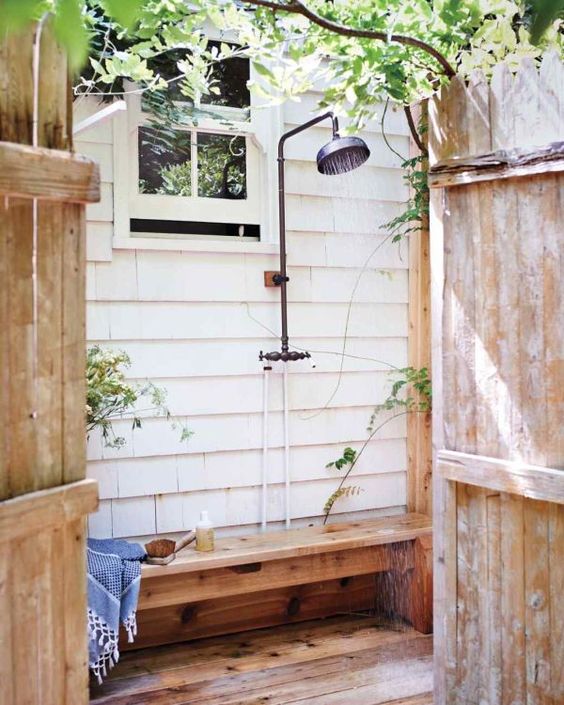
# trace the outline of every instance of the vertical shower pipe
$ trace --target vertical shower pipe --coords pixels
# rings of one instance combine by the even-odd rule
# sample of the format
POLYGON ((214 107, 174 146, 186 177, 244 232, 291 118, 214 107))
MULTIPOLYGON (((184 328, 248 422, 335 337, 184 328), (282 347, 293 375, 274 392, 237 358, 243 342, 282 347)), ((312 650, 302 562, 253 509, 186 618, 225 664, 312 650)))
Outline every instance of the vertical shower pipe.
POLYGON ((262 497, 261 524, 262 530, 266 532, 267 524, 267 501, 268 479, 268 402, 269 372, 272 368, 266 364, 263 369, 263 441, 262 464, 262 497))
POLYGON ((290 488, 291 479, 290 478, 290 458, 289 429, 288 374, 287 364, 284 362, 283 373, 283 407, 284 447, 284 471, 285 493, 285 525, 288 530, 291 525, 291 511, 290 488))
MULTIPOLYGON (((284 144, 287 136, 283 135, 279 140, 277 160, 278 164, 278 194, 279 216, 280 260, 281 312, 281 353, 288 353, 289 344, 287 314, 287 283, 289 279, 287 275, 286 236, 285 191, 284 144)), ((284 452, 284 485, 285 525, 287 530, 291 527, 290 472, 290 459, 288 405, 288 393, 287 362, 283 362, 283 430, 284 452)))
POLYGON ((279 236, 280 244, 280 273, 278 280, 281 290, 281 358, 284 364, 283 373, 283 423, 284 445, 284 475, 285 497, 285 525, 287 529, 291 527, 291 510, 290 487, 291 483, 290 470, 289 415, 288 382, 288 376, 287 365, 289 349, 289 343, 287 313, 287 283, 289 279, 287 275, 286 236, 284 145, 287 139, 309 128, 326 119, 331 119, 334 137, 338 132, 338 124, 337 119, 332 112, 327 112, 285 133, 279 140, 277 157, 278 167, 279 236))
POLYGON ((287 275, 286 242, 284 148, 285 142, 289 138, 327 119, 332 121, 332 140, 319 151, 317 157, 318 170, 324 174, 339 174, 355 169, 368 159, 370 152, 365 142, 357 137, 340 137, 337 117, 329 111, 286 132, 279 138, 277 155, 278 167, 279 231, 280 253, 280 271, 273 276, 273 283, 281 287, 281 350, 259 354, 259 360, 275 362, 280 361, 284 362, 283 377, 284 456, 285 501, 286 505, 286 527, 290 526, 291 520, 290 497, 290 465, 288 377, 287 362, 306 359, 312 357, 308 351, 289 351, 289 343, 287 313, 287 283, 289 279, 287 275))

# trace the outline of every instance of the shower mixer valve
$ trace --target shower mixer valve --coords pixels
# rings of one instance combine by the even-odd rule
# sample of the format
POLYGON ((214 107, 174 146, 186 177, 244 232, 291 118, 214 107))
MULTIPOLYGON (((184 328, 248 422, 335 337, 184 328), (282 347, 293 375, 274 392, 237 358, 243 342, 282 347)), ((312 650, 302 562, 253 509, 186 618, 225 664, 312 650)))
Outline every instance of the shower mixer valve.
POLYGON ((265 360, 273 362, 281 361, 285 362, 302 360, 311 358, 310 352, 286 351, 276 351, 265 353, 260 350, 259 358, 260 362, 265 360))

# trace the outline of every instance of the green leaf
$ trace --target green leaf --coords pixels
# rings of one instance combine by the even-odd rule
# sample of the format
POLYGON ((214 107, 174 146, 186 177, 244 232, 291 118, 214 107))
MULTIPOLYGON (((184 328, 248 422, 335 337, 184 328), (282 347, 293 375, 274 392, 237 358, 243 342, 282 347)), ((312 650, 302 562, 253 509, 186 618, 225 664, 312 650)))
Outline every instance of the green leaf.
POLYGON ((7 32, 15 32, 21 29, 34 20, 39 19, 43 3, 39 0, 0 0, 0 34, 7 32))
POLYGON ((262 64, 257 62, 253 64, 255 70, 259 75, 264 77, 268 79, 269 81, 274 82, 276 81, 276 78, 272 71, 262 64))
POLYGON ((144 0, 104 0, 103 6, 109 16, 116 20, 121 25, 126 28, 130 28, 138 18, 139 12, 144 3, 144 0))
POLYGON ((543 35, 555 19, 557 19, 558 15, 564 11, 564 0, 530 0, 529 3, 532 9, 534 19, 531 28, 531 43, 538 45, 543 35))
POLYGON ((54 26, 55 34, 62 47, 66 50, 68 58, 69 65, 72 70, 80 69, 84 64, 87 58, 88 50, 88 36, 84 24, 79 0, 58 0, 55 7, 54 26))

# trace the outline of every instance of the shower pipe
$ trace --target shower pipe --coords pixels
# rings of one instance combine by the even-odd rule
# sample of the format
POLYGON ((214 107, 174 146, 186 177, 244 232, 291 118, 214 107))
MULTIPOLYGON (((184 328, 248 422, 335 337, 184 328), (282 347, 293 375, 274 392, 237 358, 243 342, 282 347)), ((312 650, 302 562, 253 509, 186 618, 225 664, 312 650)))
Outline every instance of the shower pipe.
POLYGON ((285 525, 288 530, 291 526, 291 510, 290 487, 291 482, 290 477, 290 455, 289 432, 289 411, 288 388, 288 367, 285 363, 283 370, 283 421, 284 443, 284 476, 285 498, 285 525))
POLYGON ((260 352, 259 359, 263 360, 276 361, 280 360, 284 362, 301 360, 311 357, 308 352, 289 351, 288 319, 287 314, 287 284, 289 280, 287 273, 286 240, 285 184, 285 167, 284 146, 288 139, 327 119, 332 120, 333 138, 338 135, 338 120, 331 111, 329 111, 300 125, 285 133, 279 139, 277 152, 278 172, 278 200, 279 222, 280 271, 273 278, 273 283, 280 287, 281 327, 281 350, 267 353, 260 352))
POLYGON ((263 369, 263 441, 262 464, 262 487, 261 526, 263 531, 266 531, 267 525, 267 502, 268 468, 268 445, 269 441, 268 436, 268 403, 269 373, 272 368, 266 364, 263 369))
MULTIPOLYGON (((268 353, 260 352, 259 359, 263 361, 281 361, 286 362, 306 359, 310 357, 309 352, 289 351, 288 321, 287 314, 287 283, 290 279, 287 275, 286 240, 284 147, 287 139, 327 119, 332 119, 333 137, 338 133, 338 121, 332 112, 327 112, 283 134, 279 139, 277 156, 278 168, 279 239, 280 245, 280 272, 274 275, 274 283, 281 288, 281 350, 268 353)), ((285 521, 286 529, 291 527, 290 495, 288 392, 287 368, 284 364, 283 377, 283 419, 284 453, 285 521)), ((268 372, 271 368, 264 366, 263 413, 262 515, 261 520, 262 530, 266 532, 267 522, 268 449, 268 372)))
MULTIPOLYGON (((333 112, 329 111, 306 122, 283 134, 279 139, 277 156, 278 168, 279 237, 280 251, 280 271, 273 276, 273 284, 280 286, 281 334, 281 350, 264 353, 260 351, 259 360, 271 362, 279 361, 286 362, 308 359, 312 357, 308 351, 289 351, 287 285, 289 278, 287 274, 286 233, 284 147, 287 140, 325 120, 331 120, 332 128, 332 140, 320 149, 317 155, 317 167, 319 172, 326 175, 335 175, 345 173, 363 164, 369 157, 370 151, 364 141, 358 137, 340 137, 338 120, 333 112)), ((290 528, 291 522, 290 492, 290 454, 289 431, 288 370, 284 363, 283 373, 284 478, 285 494, 285 520, 286 528, 290 528)), ((266 529, 266 502, 268 465, 267 461, 268 447, 267 429, 268 403, 265 392, 265 400, 263 438, 263 492, 262 505, 263 509, 262 526, 266 529)), ((265 372, 264 384, 268 383, 265 372)))

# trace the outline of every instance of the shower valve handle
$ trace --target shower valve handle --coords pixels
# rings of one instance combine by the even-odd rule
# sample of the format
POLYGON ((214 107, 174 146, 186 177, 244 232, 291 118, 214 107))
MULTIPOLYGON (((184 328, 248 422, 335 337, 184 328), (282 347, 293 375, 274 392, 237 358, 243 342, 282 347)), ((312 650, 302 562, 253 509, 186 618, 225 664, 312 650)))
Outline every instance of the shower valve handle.
POLYGON ((275 273, 272 277, 272 281, 274 285, 279 286, 284 282, 289 282, 290 278, 279 273, 275 273))
POLYGON ((277 351, 264 353, 260 350, 259 358, 260 362, 265 360, 274 362, 281 361, 285 362, 302 360, 311 358, 310 353, 306 351, 302 352, 294 351, 277 351))

